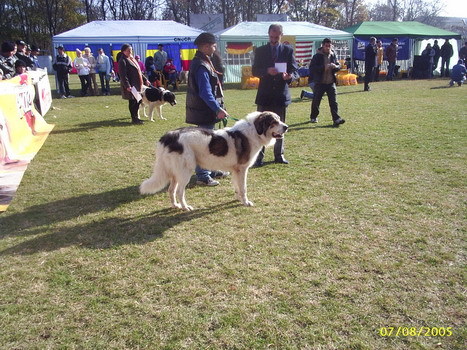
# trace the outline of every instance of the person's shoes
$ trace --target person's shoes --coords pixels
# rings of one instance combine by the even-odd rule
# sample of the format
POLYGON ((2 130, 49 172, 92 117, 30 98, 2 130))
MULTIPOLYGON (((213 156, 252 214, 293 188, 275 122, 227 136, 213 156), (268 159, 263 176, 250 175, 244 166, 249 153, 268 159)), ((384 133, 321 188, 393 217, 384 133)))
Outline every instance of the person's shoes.
POLYGON ((64 99, 68 98, 64 95, 60 96, 60 99, 64 99))
POLYGON ((336 120, 335 120, 333 124, 334 127, 338 127, 340 125, 345 123, 345 120, 341 118, 340 118, 336 120))
POLYGON ((196 182, 197 185, 207 186, 211 186, 210 187, 219 185, 219 182, 215 180, 211 177, 208 177, 208 178, 204 180, 199 180, 199 178, 196 182))
POLYGON ((211 171, 211 175, 210 173, 211 178, 216 179, 224 178, 230 175, 230 172, 218 171, 211 171))
POLYGON ((65 97, 70 98, 74 98, 74 96, 72 95, 68 95, 65 97))
POLYGON ((302 90, 300 94, 300 99, 303 99, 305 92, 305 90, 302 90))
POLYGON ((311 123, 317 123, 318 121, 318 119, 316 118, 310 118, 311 123))
POLYGON ((132 122, 132 124, 139 125, 141 125, 145 123, 141 120, 137 119, 133 119, 132 122))
POLYGON ((283 164, 289 164, 289 163, 283 156, 279 156, 281 157, 275 158, 274 162, 276 163, 283 164))
POLYGON ((371 88, 370 87, 366 87, 365 86, 364 91, 371 91, 371 88))

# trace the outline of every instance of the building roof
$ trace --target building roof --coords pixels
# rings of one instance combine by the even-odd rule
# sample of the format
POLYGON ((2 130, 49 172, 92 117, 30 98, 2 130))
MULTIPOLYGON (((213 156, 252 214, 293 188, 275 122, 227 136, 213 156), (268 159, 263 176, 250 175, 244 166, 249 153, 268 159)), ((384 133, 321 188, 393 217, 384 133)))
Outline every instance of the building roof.
POLYGON ((460 39, 461 35, 457 33, 438 28, 415 21, 402 22, 382 21, 369 21, 365 22, 362 22, 353 26, 343 29, 343 30, 352 34, 357 37, 380 36, 390 36, 399 37, 403 36, 407 37, 428 39, 431 38, 451 38, 460 39))

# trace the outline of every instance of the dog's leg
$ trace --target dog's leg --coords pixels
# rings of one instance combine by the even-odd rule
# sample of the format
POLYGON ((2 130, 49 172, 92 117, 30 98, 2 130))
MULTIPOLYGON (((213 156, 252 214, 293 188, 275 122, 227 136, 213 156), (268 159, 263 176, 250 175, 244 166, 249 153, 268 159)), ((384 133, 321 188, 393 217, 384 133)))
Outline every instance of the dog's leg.
POLYGON ((147 119, 148 117, 148 115, 146 113, 146 104, 143 104, 143 109, 144 115, 147 119))
POLYGON ((154 107, 154 103, 150 103, 149 106, 149 117, 147 118, 150 118, 150 121, 154 122, 153 113, 154 107))
POLYGON ((191 173, 188 169, 188 171, 183 171, 177 178, 178 188, 177 186, 176 193, 177 197, 181 205, 181 208, 186 211, 192 211, 193 207, 189 206, 186 201, 185 196, 185 191, 187 184, 188 184, 191 177, 191 173))
POLYGON ((236 197, 246 206, 253 206, 254 204, 250 201, 248 200, 247 195, 247 183, 246 185, 248 168, 241 168, 239 169, 234 171, 232 175, 232 179, 235 191, 236 191, 236 197))
POLYGON ((176 193, 178 184, 175 178, 176 177, 171 177, 170 184, 168 190, 170 200, 173 208, 182 209, 182 208, 181 204, 177 202, 176 193))
POLYGON ((168 120, 162 116, 162 105, 158 105, 157 108, 157 112, 160 118, 160 119, 164 120, 168 120))

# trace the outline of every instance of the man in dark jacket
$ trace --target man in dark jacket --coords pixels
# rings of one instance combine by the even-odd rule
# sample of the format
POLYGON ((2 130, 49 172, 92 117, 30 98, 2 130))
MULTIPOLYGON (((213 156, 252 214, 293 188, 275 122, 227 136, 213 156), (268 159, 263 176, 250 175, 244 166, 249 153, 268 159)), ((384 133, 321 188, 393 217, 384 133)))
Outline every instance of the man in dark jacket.
MULTIPOLYGON (((186 102, 186 122, 207 129, 213 130, 217 121, 224 118, 228 115, 223 107, 223 93, 217 72, 212 62, 211 58, 216 49, 216 40, 213 34, 205 32, 199 35, 194 42, 198 49, 190 65, 186 102)), ((198 166, 196 167, 197 185, 215 186, 220 183, 213 179, 228 176, 228 172, 204 170, 198 166)))
POLYGON ((310 63, 310 74, 313 78, 314 86, 314 94, 313 98, 310 118, 312 123, 318 122, 319 108, 324 93, 327 94, 334 126, 336 127, 346 122, 338 115, 338 104, 336 98, 336 80, 335 73, 340 69, 340 65, 334 53, 331 49, 332 44, 331 39, 325 38, 322 42, 322 46, 313 57, 310 63))
POLYGON ((385 57, 388 62, 388 70, 386 78, 386 80, 393 80, 394 76, 394 72, 397 58, 398 44, 398 38, 393 38, 390 45, 386 48, 385 55, 385 57))
POLYGON ((446 76, 444 77, 449 77, 449 69, 450 59, 453 55, 453 48, 451 44, 449 43, 449 39, 446 39, 444 43, 441 47, 440 53, 442 65, 441 68, 441 77, 446 76))
POLYGON ((16 47, 15 43, 7 41, 2 43, 1 47, 0 58, 0 69, 2 72, 3 79, 9 79, 15 76, 15 63, 17 59, 15 55, 16 47))
POLYGON ((374 69, 376 62, 376 54, 377 50, 376 45, 376 38, 372 37, 371 36, 369 44, 366 46, 365 51, 365 74, 364 87, 364 91, 369 91, 370 87, 369 83, 373 80, 374 69))
POLYGON ((439 62, 440 54, 440 48, 438 44, 438 40, 434 40, 434 44, 432 47, 432 48, 435 52, 435 54, 433 60, 433 71, 436 70, 439 62))
POLYGON ((69 73, 72 68, 71 58, 66 54, 62 45, 57 46, 58 53, 55 58, 55 61, 52 68, 56 71, 56 76, 58 84, 58 88, 61 98, 67 98, 74 97, 70 95, 69 82, 69 73))
MULTIPOLYGON (((279 115, 282 122, 285 122, 287 106, 291 103, 291 98, 288 85, 292 80, 298 78, 297 71, 298 67, 294 57, 293 48, 280 43, 283 34, 283 30, 281 24, 271 24, 268 31, 269 39, 269 43, 256 49, 254 61, 252 68, 253 76, 258 77, 260 80, 256 97, 257 111, 271 111, 279 115)), ((283 139, 277 139, 274 148, 274 158, 276 163, 288 164, 288 162, 284 157, 284 148, 283 139)), ((260 152, 254 166, 263 166, 264 147, 260 152)))

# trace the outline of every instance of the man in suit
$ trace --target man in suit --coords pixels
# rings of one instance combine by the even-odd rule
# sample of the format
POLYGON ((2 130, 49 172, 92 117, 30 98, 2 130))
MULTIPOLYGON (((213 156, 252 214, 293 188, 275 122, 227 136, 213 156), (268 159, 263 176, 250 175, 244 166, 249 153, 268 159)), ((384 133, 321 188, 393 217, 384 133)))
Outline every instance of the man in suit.
POLYGON ((366 46, 365 51, 365 70, 364 87, 364 91, 369 91, 370 87, 369 83, 373 80, 374 69, 376 62, 376 54, 377 50, 376 45, 376 38, 372 37, 371 36, 369 44, 366 46))
MULTIPOLYGON (((254 61, 252 68, 253 76, 261 78, 260 80, 255 102, 257 105, 257 111, 271 111, 279 115, 282 122, 285 122, 286 116, 286 108, 291 102, 291 98, 288 85, 292 80, 298 78, 297 71, 298 67, 294 57, 293 48, 280 43, 283 34, 283 30, 281 24, 272 24, 269 28, 268 32, 269 38, 269 43, 256 49, 254 61), (285 66, 284 70, 281 69, 285 66), (278 65, 277 63, 283 63, 278 65)), ((274 158, 276 163, 288 164, 288 162, 284 157, 284 148, 283 139, 277 139, 274 148, 274 158)), ((263 166, 264 147, 260 152, 254 166, 263 166)))

